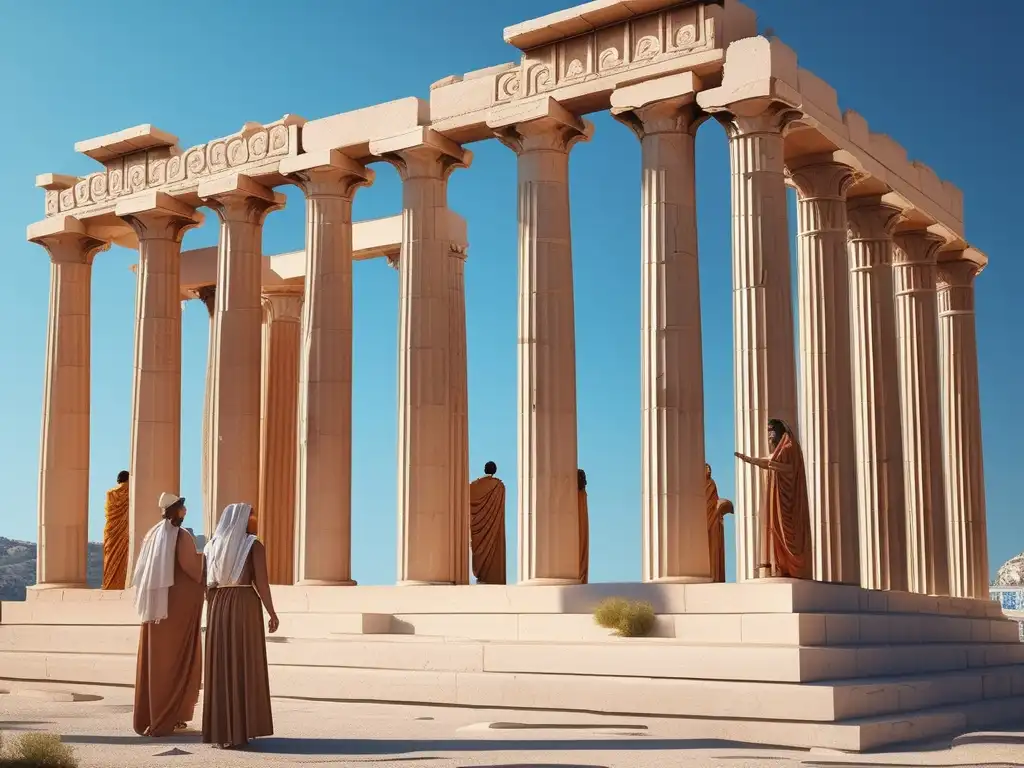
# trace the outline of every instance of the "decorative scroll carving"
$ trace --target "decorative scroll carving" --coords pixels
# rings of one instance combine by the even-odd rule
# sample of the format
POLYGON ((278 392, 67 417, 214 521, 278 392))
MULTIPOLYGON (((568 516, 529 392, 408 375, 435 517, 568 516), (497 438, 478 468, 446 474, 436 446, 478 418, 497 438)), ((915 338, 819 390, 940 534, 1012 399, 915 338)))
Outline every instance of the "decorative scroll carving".
POLYGON ((670 8, 539 47, 525 52, 518 68, 502 73, 496 80, 492 103, 497 104, 533 97, 569 83, 578 83, 605 76, 613 71, 635 69, 715 48, 716 22, 704 4, 670 8))
POLYGON ((222 173, 246 173, 255 165, 298 153, 298 130, 303 121, 293 116, 286 116, 281 120, 264 126, 257 123, 248 123, 236 134, 195 146, 183 151, 176 147, 169 150, 165 147, 129 155, 109 162, 105 170, 80 179, 72 188, 58 191, 48 191, 46 195, 46 216, 52 216, 91 206, 115 202, 117 198, 155 188, 170 187, 169 192, 196 184, 199 180, 222 173))

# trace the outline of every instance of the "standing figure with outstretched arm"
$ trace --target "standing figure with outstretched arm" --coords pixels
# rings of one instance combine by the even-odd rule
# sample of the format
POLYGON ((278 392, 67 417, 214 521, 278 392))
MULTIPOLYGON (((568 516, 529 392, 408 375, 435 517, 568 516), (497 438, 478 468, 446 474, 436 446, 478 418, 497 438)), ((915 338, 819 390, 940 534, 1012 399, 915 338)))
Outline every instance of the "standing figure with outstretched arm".
POLYGON ((757 570, 759 577, 785 577, 811 580, 813 572, 809 506, 802 451, 791 429, 782 420, 772 419, 768 423, 768 439, 771 456, 767 458, 758 458, 736 453, 736 458, 765 470, 766 474, 765 493, 759 517, 760 555, 757 570))

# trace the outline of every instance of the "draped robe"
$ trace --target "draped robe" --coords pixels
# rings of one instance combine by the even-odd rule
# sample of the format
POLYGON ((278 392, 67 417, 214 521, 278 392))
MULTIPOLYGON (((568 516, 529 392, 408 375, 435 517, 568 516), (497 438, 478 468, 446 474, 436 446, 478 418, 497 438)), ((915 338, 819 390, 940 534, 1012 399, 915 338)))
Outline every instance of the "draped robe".
POLYGON ((725 583, 724 525, 723 521, 724 515, 733 512, 733 507, 730 501, 720 499, 716 483, 708 473, 706 480, 706 511, 708 532, 710 572, 712 582, 725 583))
POLYGON ((478 584, 506 585, 505 487, 504 483, 495 477, 489 475, 477 479, 470 484, 470 523, 472 570, 478 584))
POLYGON ((589 576, 589 523, 588 500, 586 488, 579 488, 578 493, 578 515, 580 570, 580 584, 587 584, 589 576))
POLYGON ((119 483, 117 486, 107 491, 105 506, 105 524, 103 538, 103 551, 102 590, 122 590, 126 587, 129 541, 129 483, 119 483))
POLYGON ((811 540, 809 506, 804 465, 801 448, 790 433, 785 433, 768 461, 764 502, 760 518, 760 561, 758 571, 760 576, 784 577, 804 579, 812 579, 811 540))

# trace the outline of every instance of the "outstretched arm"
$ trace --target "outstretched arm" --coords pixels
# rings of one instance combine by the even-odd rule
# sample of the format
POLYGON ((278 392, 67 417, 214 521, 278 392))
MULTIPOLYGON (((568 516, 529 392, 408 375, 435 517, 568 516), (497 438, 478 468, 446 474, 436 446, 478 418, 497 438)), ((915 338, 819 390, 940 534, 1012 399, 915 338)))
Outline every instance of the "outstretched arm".
POLYGON ((274 608, 269 582, 265 548, 261 541, 256 540, 252 546, 253 583, 255 588, 269 616, 268 629, 270 633, 276 632, 279 625, 278 617, 274 608))
POLYGON ((742 461, 765 470, 774 471, 786 474, 792 473, 794 469, 792 465, 788 463, 778 462, 768 458, 758 458, 752 457, 736 452, 734 455, 742 461))

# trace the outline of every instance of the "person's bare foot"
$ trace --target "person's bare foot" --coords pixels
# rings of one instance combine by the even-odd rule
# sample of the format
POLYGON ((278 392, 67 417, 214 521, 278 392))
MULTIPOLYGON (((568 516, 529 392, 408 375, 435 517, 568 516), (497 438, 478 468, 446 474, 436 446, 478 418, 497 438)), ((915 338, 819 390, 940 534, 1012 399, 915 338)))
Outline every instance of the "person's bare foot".
POLYGON ((174 727, 175 731, 187 730, 188 724, 183 721, 179 721, 174 727))

